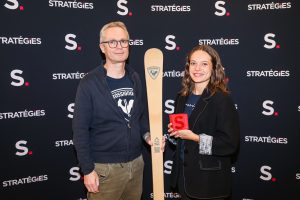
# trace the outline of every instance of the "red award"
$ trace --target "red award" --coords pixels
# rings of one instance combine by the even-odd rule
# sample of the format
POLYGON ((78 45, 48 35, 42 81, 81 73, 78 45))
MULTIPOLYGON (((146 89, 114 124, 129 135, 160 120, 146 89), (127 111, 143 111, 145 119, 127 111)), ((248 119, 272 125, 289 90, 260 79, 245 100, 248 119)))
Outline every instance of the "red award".
POLYGON ((170 121, 172 124, 173 130, 175 131, 180 130, 184 130, 189 129, 188 122, 188 115, 185 113, 180 113, 178 114, 173 114, 169 115, 170 121))

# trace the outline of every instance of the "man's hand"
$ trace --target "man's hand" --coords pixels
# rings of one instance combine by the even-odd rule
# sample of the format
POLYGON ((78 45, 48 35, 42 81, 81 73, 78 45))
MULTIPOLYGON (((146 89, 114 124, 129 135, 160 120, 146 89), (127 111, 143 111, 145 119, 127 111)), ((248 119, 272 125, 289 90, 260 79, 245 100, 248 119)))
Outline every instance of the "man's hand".
POLYGON ((84 184, 86 187, 89 193, 90 192, 95 193, 99 192, 99 178, 96 172, 94 171, 93 170, 90 174, 84 175, 84 184))
MULTIPOLYGON (((153 142, 151 140, 151 134, 148 134, 150 135, 146 137, 146 143, 150 145, 151 147, 153 144, 153 142)), ((162 140, 161 149, 163 153, 165 149, 165 146, 166 140, 164 136, 163 135, 162 140)))

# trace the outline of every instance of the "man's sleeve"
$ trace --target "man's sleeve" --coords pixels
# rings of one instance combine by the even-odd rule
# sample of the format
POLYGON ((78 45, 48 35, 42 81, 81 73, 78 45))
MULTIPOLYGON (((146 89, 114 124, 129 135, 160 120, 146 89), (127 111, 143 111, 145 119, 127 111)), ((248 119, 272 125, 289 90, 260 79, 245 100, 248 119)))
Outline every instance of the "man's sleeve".
POLYGON ((75 102, 75 107, 73 120, 72 124, 73 132, 73 142, 75 146, 76 151, 79 164, 84 175, 88 174, 94 170, 94 163, 91 157, 90 152, 90 137, 89 128, 91 123, 92 117, 92 101, 91 94, 84 88, 82 84, 80 84, 77 90, 75 102))

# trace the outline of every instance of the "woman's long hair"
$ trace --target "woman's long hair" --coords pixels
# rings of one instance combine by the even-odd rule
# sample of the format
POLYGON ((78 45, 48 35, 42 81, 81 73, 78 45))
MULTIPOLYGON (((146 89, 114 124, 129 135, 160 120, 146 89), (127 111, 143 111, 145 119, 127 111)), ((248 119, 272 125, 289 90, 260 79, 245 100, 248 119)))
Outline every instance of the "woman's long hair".
POLYGON ((195 47, 188 53, 188 54, 186 58, 185 71, 184 76, 182 80, 182 88, 180 92, 178 93, 182 96, 188 96, 193 90, 195 86, 195 84, 191 78, 189 71, 190 61, 190 59, 192 55, 195 51, 203 51, 209 54, 211 58, 212 66, 212 73, 208 84, 206 89, 208 89, 212 96, 217 90, 219 90, 225 93, 229 93, 227 86, 227 82, 225 78, 225 72, 223 67, 221 61, 220 57, 216 50, 211 47, 207 45, 200 45, 195 47))

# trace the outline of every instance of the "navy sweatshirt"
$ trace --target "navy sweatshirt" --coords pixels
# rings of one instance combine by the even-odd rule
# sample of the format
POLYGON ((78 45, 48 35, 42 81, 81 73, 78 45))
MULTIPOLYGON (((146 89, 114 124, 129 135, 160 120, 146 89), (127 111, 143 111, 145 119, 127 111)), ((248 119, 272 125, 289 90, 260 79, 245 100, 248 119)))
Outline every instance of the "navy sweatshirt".
POLYGON ((144 111, 146 103, 144 97, 141 81, 138 74, 126 64, 126 71, 133 83, 134 97, 134 102, 129 123, 125 120, 122 109, 116 105, 117 103, 112 96, 106 80, 106 69, 101 65, 87 74, 80 82, 77 91, 75 103, 74 117, 72 125, 73 129, 73 141, 75 146, 80 167, 84 175, 88 174, 94 170, 94 163, 118 163, 131 161, 141 155, 142 149, 142 136, 149 131, 148 119, 144 111))

